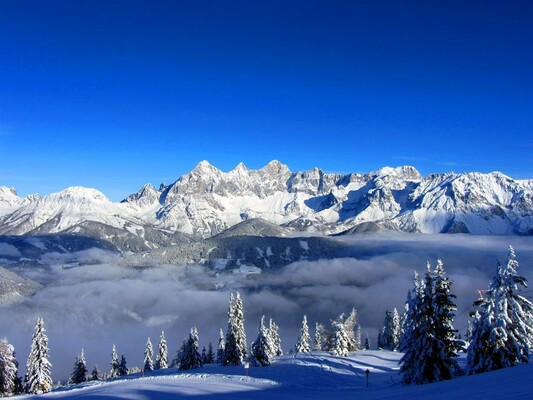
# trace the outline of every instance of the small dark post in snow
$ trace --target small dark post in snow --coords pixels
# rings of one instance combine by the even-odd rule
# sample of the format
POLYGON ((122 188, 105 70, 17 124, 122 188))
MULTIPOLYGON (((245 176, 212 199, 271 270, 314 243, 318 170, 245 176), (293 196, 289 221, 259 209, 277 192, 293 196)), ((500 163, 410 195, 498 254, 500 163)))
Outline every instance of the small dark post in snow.
POLYGON ((246 381, 248 381, 248 376, 249 366, 249 362, 245 362, 244 365, 245 373, 246 377, 246 381))
POLYGON ((370 372, 369 369, 366 369, 365 373, 366 375, 366 386, 368 389, 369 383, 369 376, 370 372))

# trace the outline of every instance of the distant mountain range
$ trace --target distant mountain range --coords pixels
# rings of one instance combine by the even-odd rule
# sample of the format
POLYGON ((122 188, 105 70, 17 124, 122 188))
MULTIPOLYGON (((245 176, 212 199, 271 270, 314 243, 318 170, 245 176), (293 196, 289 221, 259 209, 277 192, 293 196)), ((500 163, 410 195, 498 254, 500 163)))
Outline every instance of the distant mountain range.
POLYGON ((392 230, 427 233, 460 233, 510 235, 533 235, 533 180, 515 180, 501 173, 432 174, 424 177, 413 167, 384 168, 365 174, 352 173, 342 174, 327 173, 317 168, 303 172, 291 172, 287 166, 275 160, 258 170, 250 170, 242 163, 226 174, 203 160, 191 172, 184 175, 171 185, 162 185, 158 188, 148 184, 119 203, 112 202, 96 189, 73 187, 43 197, 36 195, 20 198, 14 189, 0 186, 0 235, 8 236, 61 234, 96 238, 110 242, 120 249, 136 252, 192 242, 201 239, 227 238, 239 235, 283 237, 299 231, 318 232, 329 235, 350 234, 380 230, 392 230), (251 224, 237 225, 248 220, 263 221, 255 227, 251 224))

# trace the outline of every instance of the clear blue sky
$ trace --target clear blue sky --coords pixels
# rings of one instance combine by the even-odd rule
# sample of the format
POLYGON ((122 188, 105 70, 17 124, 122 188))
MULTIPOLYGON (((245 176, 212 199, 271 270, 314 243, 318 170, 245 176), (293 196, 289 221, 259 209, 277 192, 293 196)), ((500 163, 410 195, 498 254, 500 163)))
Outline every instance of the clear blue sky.
POLYGON ((148 183, 172 182, 204 158, 226 172, 242 161, 251 168, 258 168, 277 158, 295 171, 318 166, 327 171, 366 172, 387 165, 415 165, 423 174, 453 170, 490 172, 497 169, 515 178, 533 178, 533 1, 383 1, 375 0, 169 1, 92 1, 2 0, 0 4, 0 185, 15 186, 22 195, 34 192, 49 193, 73 185, 95 187, 116 201, 148 183))

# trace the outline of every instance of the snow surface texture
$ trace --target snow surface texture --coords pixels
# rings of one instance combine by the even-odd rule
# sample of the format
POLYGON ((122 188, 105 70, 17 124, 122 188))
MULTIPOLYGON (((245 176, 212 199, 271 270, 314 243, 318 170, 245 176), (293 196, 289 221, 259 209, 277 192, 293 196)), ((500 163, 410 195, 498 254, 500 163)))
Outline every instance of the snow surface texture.
POLYGON ((402 353, 386 351, 360 351, 345 359, 320 352, 276 358, 270 367, 251 367, 247 378, 242 367, 223 367, 211 365, 185 373, 178 373, 176 369, 152 372, 143 377, 138 374, 129 376, 125 379, 107 382, 93 382, 59 389, 55 392, 38 397, 63 399, 76 398, 141 400, 146 399, 205 398, 220 399, 251 398, 259 400, 266 399, 357 399, 366 400, 383 399, 444 400, 465 398, 473 400, 529 399, 533 390, 533 382, 530 378, 533 369, 533 365, 525 365, 473 376, 466 376, 435 384, 416 386, 401 386, 397 363, 402 353), (367 388, 365 372, 368 368, 370 374, 367 388))
MULTIPOLYGON (((522 234, 533 234, 533 186, 531 180, 514 180, 500 173, 431 174, 423 178, 415 168, 407 166, 395 168, 386 167, 366 174, 338 174, 326 173, 317 168, 303 172, 291 172, 286 165, 274 160, 259 170, 249 170, 242 163, 226 174, 203 160, 190 172, 168 186, 162 185, 157 189, 149 184, 119 203, 110 202, 100 191, 79 187, 73 187, 43 197, 31 196, 21 199, 12 188, 0 187, 0 234, 36 234, 65 232, 114 240, 115 236, 126 236, 120 244, 124 247, 133 246, 133 250, 147 249, 170 244, 186 237, 168 238, 169 232, 179 232, 198 238, 207 238, 220 233, 244 220, 259 218, 297 230, 333 234, 385 229, 425 233, 522 234), (137 239, 135 245, 128 245, 133 236, 137 239)), ((284 235, 283 231, 277 231, 275 235, 284 235)))

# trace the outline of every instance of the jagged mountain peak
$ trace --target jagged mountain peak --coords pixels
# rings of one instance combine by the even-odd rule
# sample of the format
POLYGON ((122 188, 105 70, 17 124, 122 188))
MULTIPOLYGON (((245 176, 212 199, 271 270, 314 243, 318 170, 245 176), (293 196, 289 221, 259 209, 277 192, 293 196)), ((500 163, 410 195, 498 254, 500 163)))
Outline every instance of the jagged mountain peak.
POLYGON ((191 174, 193 175, 198 174, 220 174, 221 172, 220 170, 211 164, 206 160, 202 160, 196 165, 190 173, 191 174))

